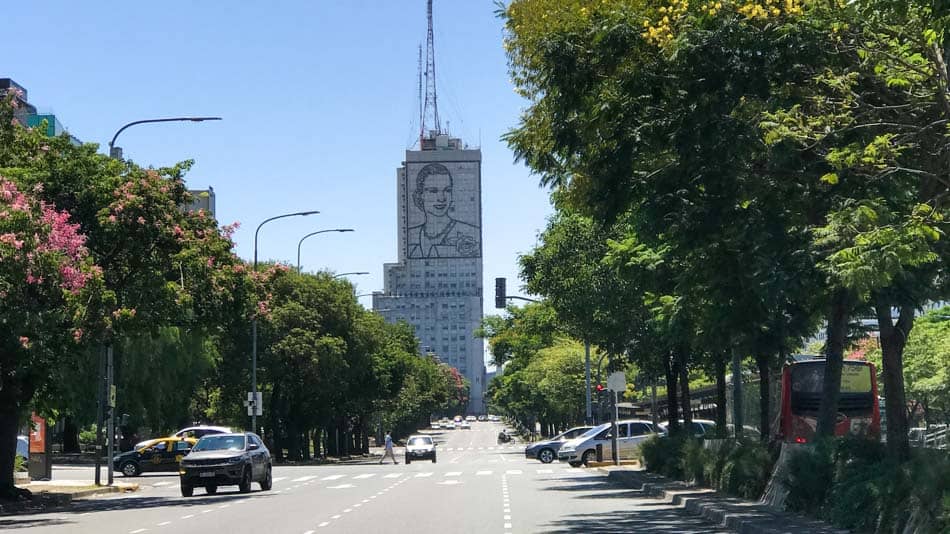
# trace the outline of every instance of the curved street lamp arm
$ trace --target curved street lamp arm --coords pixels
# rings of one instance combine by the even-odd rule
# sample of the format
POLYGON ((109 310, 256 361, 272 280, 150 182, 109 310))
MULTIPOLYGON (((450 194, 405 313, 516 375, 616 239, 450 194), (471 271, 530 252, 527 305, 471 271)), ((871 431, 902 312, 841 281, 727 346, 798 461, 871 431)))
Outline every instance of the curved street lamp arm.
POLYGON ((368 272, 346 272, 342 273, 336 274, 331 278, 336 278, 349 275, 366 275, 371 274, 368 272))
POLYGON ((172 122, 181 122, 186 121, 197 122, 217 120, 222 120, 222 117, 175 117, 173 118, 169 118, 149 119, 134 121, 126 124, 117 131, 109 143, 110 151, 114 146, 114 144, 119 135, 126 129, 132 126, 145 123, 172 122))
POLYGON ((266 219, 258 225, 255 231, 254 244, 254 250, 253 267, 256 271, 258 260, 257 255, 258 235, 262 226, 271 221, 278 219, 295 216, 306 216, 321 213, 318 211, 306 211, 302 212, 297 212, 279 215, 266 219))
POLYGON ((355 230, 348 228, 342 229, 328 229, 312 232, 304 236, 299 240, 297 250, 297 268, 298 274, 301 270, 301 246, 304 240, 312 236, 323 233, 332 232, 351 232, 355 230))

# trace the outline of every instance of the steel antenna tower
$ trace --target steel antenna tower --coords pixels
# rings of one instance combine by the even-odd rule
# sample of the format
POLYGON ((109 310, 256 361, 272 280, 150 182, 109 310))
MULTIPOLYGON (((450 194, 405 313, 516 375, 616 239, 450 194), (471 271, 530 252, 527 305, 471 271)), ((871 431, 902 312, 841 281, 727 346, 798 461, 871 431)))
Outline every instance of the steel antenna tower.
POLYGON ((437 105, 437 100, 435 70, 435 57, 434 48, 432 4, 434 0, 427 0, 427 42, 426 61, 425 80, 426 84, 425 99, 423 109, 422 133, 423 137, 427 134, 427 127, 432 129, 437 134, 442 134, 437 105), (431 122, 428 121, 431 115, 431 122))

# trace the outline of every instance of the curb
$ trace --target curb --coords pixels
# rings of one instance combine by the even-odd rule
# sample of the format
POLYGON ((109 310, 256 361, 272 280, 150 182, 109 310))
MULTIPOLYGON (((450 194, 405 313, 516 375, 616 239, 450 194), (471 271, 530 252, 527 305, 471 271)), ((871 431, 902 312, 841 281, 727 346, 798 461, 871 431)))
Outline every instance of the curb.
POLYGON ((0 500, 0 516, 22 513, 39 513, 67 507, 75 500, 98 495, 126 492, 134 492, 139 490, 139 484, 130 483, 119 486, 106 486, 71 492, 57 491, 53 492, 43 491, 34 491, 31 500, 5 502, 0 500))
POLYGON ((788 512, 774 510, 763 504, 732 497, 726 497, 709 488, 692 487, 682 482, 668 480, 660 476, 639 471, 620 469, 608 469, 600 467, 597 471, 606 474, 609 480, 640 490, 647 496, 659 498, 675 506, 681 507, 688 514, 701 517, 720 526, 741 534, 786 534, 790 532, 806 532, 820 534, 846 534, 850 531, 834 528, 820 521, 807 518, 788 512))

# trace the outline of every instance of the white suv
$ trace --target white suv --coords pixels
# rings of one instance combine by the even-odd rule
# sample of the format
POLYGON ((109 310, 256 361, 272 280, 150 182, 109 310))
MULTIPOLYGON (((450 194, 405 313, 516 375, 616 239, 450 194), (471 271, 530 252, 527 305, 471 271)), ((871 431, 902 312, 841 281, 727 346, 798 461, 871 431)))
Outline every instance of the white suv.
MULTIPOLYGON (((582 464, 586 465, 596 458, 596 451, 597 445, 602 445, 604 457, 609 459, 611 452, 611 423, 604 423, 586 432, 580 436, 564 443, 558 452, 559 461, 568 463, 573 467, 578 467, 582 464)), ((640 443, 657 432, 650 421, 638 420, 626 420, 617 422, 618 430, 618 449, 621 458, 629 458, 633 456, 640 443)))

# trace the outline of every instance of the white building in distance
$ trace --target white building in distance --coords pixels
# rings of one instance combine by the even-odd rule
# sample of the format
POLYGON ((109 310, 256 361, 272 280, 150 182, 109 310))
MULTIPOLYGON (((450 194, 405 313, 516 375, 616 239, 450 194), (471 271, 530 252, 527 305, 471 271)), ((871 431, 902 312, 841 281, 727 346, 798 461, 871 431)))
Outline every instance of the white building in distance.
POLYGON ((373 293, 373 308, 390 322, 405 321, 414 327, 423 356, 433 355, 458 370, 472 384, 468 413, 475 414, 485 413, 484 395, 485 387, 484 343, 473 335, 482 320, 482 303, 481 162, 481 150, 464 147, 459 139, 439 134, 431 134, 422 139, 421 150, 406 150, 405 160, 397 170, 398 262, 384 264, 384 291, 373 293))

